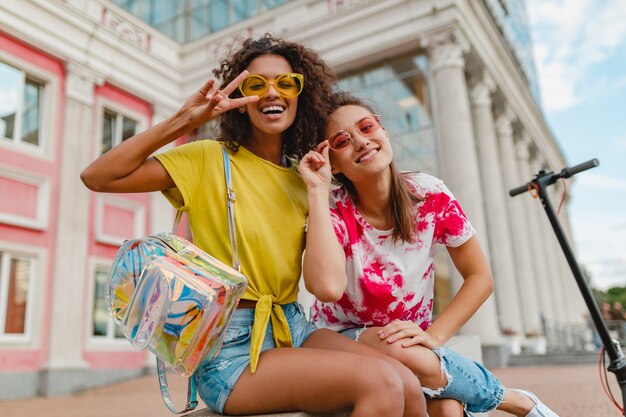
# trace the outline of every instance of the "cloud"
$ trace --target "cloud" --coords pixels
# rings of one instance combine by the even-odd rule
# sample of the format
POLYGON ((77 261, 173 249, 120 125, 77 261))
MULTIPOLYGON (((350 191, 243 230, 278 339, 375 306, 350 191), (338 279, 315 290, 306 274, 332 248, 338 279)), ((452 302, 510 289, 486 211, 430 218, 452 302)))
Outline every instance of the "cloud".
POLYGON ((17 89, 4 83, 5 82, 0 81, 0 91, 3 91, 3 93, 0 97, 0 117, 6 116, 6 115, 14 113, 17 106, 18 98, 18 93, 17 89))
POLYGON ((527 4, 535 45, 535 57, 545 110, 556 112, 570 108, 591 97, 598 87, 609 85, 600 83, 593 88, 589 88, 583 85, 587 74, 592 66, 602 63, 626 42, 626 0, 529 0, 527 4))
MULTIPOLYGON (((602 289, 606 289, 612 286, 626 286, 626 253, 623 249, 623 243, 626 239, 626 222, 623 213, 605 213, 601 215, 594 213, 586 213, 574 212, 571 218, 578 225, 574 231, 576 238, 574 248, 578 260, 591 274, 594 286, 602 289)), ((594 174, 593 182, 611 180, 611 177, 594 174)), ((624 181, 616 183, 617 188, 625 186, 624 181)), ((592 176, 590 172, 585 177, 592 176)))
POLYGON ((626 258, 608 258, 592 262, 587 262, 585 265, 588 270, 591 274, 593 285, 604 290, 605 290, 613 286, 626 286, 626 258))
POLYGON ((619 190, 626 190, 626 180, 621 179, 621 178, 604 175, 591 172, 588 172, 578 177, 577 178, 576 186, 587 187, 596 189, 619 190))

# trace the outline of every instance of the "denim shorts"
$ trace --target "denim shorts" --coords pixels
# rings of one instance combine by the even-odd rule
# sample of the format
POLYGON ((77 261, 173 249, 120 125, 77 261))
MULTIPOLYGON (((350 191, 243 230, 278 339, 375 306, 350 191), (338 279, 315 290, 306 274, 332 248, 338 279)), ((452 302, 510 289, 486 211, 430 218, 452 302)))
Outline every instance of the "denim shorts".
MULTIPOLYGON (((464 357, 449 348, 443 347, 438 347, 432 350, 440 359, 442 373, 446 375, 448 383, 445 387, 437 389, 422 388, 427 398, 452 398, 464 404, 466 411, 476 413, 484 413, 495 409, 501 402, 504 396, 504 388, 500 381, 488 370, 480 364, 464 357)), ((343 330, 340 333, 357 341, 360 334, 366 329, 362 327, 343 330)))
MULTIPOLYGON (((205 361, 198 369, 195 374, 199 394, 207 407, 223 415, 225 404, 237 381, 250 362, 250 351, 252 327, 255 309, 241 309, 236 310, 232 318, 220 351, 214 359, 205 361)), ((281 306, 286 317, 290 329, 293 347, 298 348, 318 328, 306 319, 302 306, 296 302, 281 306)), ((264 351, 275 347, 273 339, 272 325, 270 319, 261 350, 264 351)))

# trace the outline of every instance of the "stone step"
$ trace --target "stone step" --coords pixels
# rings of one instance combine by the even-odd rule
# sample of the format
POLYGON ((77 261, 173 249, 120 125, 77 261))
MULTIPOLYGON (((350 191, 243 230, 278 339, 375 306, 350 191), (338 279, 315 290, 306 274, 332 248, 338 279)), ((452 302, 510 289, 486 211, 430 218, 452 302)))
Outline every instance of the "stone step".
POLYGON ((598 352, 574 352, 550 352, 543 354, 522 354, 510 356, 508 366, 513 367, 536 366, 562 365, 589 364, 598 363, 600 357, 598 352))

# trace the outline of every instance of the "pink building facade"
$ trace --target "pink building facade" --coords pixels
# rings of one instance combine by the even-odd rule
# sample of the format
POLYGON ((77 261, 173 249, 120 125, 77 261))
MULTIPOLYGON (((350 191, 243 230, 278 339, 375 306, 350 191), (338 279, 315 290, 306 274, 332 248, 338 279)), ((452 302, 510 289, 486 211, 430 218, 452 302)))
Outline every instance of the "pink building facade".
POLYGON ((131 349, 106 315, 103 293, 108 267, 118 247, 124 239, 149 233, 152 195, 97 195, 85 190, 77 175, 85 164, 112 145, 151 124, 153 109, 150 103, 126 90, 103 80, 95 80, 87 90, 83 79, 77 79, 66 61, 5 33, 0 33, 0 66, 5 79, 15 82, 3 105, 14 108, 1 121, 0 164, 0 264, 3 278, 0 294, 5 295, 0 320, 0 386, 1 398, 61 393, 133 375, 142 371, 146 364, 146 354, 131 349), (89 370, 90 378, 81 378, 89 370))

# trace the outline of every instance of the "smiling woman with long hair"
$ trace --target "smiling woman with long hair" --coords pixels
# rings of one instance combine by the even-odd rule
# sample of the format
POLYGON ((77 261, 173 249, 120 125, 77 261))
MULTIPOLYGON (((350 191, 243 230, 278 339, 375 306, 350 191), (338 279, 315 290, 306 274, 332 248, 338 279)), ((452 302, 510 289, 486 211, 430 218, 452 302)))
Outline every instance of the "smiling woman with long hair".
POLYGON ((471 317, 492 292, 493 282, 488 265, 471 225, 457 201, 441 180, 420 172, 399 173, 394 164, 391 141, 379 115, 366 102, 340 91, 332 97, 333 107, 326 124, 325 141, 304 157, 300 164, 300 171, 308 188, 309 212, 306 253, 304 259, 304 278, 307 289, 318 298, 312 309, 312 317, 318 326, 330 328, 401 361, 419 377, 425 393, 432 399, 450 398, 462 402, 469 412, 486 412, 496 408, 518 416, 535 417, 559 417, 532 394, 521 390, 505 389, 497 378, 481 365, 465 358, 450 349, 442 347, 471 317), (449 306, 432 322, 434 292, 434 257, 436 244, 445 245, 464 282, 449 306), (331 193, 331 204, 328 198, 333 177, 342 186, 331 193))

